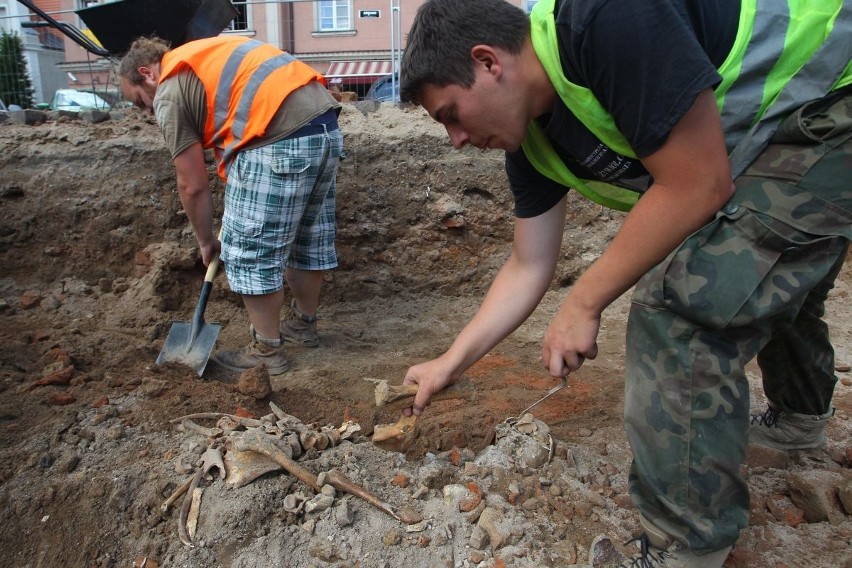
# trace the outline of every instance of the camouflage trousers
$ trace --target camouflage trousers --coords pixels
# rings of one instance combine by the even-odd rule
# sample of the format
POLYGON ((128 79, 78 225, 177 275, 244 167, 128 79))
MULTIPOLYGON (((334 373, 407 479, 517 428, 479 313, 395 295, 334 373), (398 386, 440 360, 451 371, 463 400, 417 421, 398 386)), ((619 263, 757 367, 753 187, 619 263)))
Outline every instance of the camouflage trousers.
POLYGON ((735 183, 737 193, 709 224, 695 233, 636 284, 627 329, 625 424, 634 457, 629 480, 632 499, 645 517, 696 552, 718 550, 735 542, 748 521, 749 500, 747 483, 740 473, 747 445, 750 410, 749 387, 744 367, 757 356, 766 397, 779 409, 812 415, 828 412, 835 383, 834 354, 823 317, 826 298, 846 258, 852 229, 852 95, 848 94, 808 105, 785 121, 766 150, 735 183))

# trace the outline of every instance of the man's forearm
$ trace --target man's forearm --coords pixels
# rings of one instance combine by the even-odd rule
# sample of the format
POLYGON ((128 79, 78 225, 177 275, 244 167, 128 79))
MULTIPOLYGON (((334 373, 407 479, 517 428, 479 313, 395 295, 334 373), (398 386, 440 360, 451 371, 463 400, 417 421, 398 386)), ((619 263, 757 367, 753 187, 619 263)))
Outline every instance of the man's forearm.
POLYGON ((546 212, 534 218, 516 219, 512 254, 497 274, 477 314, 463 330, 445 355, 458 375, 492 349, 521 325, 535 309, 552 281, 560 251, 565 221, 565 198, 546 212))
POLYGON ((543 274, 521 267, 511 257, 497 275, 475 317, 462 330, 445 355, 452 363, 458 375, 463 372, 513 332, 527 319, 543 296, 552 278, 552 272, 543 274))
POLYGON ((201 246, 209 243, 211 239, 215 238, 213 231, 213 201, 211 191, 202 191, 190 192, 179 189, 181 202, 195 233, 196 239, 201 246))
POLYGON ((713 93, 708 89, 696 97, 692 107, 672 130, 665 144, 653 154, 642 160, 655 181, 626 218, 618 233, 602 256, 577 280, 569 298, 574 310, 599 316, 603 309, 633 285, 643 275, 663 259, 690 235, 712 219, 715 214, 733 194, 733 185, 726 153, 720 118, 713 93))
POLYGON ((674 200, 659 195, 650 190, 640 201, 626 219, 618 233, 599 259, 588 268, 574 284, 568 299, 579 311, 599 317, 605 308, 633 286, 641 277, 662 260, 690 234, 712 219, 712 213, 703 212, 689 199, 674 200))
POLYGON ((185 211, 194 230, 200 246, 208 245, 215 239, 212 220, 214 208, 212 195, 209 188, 208 176, 201 143, 189 147, 179 154, 174 160, 176 170, 179 195, 185 211))

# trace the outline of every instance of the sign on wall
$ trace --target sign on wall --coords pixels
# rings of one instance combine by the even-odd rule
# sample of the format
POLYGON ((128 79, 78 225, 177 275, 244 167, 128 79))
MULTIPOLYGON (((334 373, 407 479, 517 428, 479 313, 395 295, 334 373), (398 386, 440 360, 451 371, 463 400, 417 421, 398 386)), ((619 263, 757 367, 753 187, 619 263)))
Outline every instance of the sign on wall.
POLYGON ((381 10, 359 10, 359 18, 381 18, 381 10))

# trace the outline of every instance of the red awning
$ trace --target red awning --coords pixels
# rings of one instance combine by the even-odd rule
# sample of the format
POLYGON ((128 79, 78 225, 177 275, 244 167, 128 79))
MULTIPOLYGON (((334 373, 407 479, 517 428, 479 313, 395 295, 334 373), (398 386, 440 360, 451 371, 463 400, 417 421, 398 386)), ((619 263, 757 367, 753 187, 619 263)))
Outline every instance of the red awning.
POLYGON ((336 61, 331 63, 328 69, 324 74, 328 80, 328 85, 340 84, 344 83, 349 84, 360 84, 371 83, 380 77, 390 75, 392 71, 392 62, 385 60, 379 60, 377 61, 336 61))

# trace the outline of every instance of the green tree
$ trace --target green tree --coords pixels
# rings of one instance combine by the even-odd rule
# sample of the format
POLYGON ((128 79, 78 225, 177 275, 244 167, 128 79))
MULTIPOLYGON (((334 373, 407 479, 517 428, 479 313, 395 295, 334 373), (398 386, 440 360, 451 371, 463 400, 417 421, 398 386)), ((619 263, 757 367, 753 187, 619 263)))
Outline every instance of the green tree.
POLYGON ((33 98, 34 91, 23 53, 23 43, 17 33, 10 33, 4 30, 0 36, 0 97, 7 105, 14 104, 26 108, 32 108, 34 103, 33 98))

